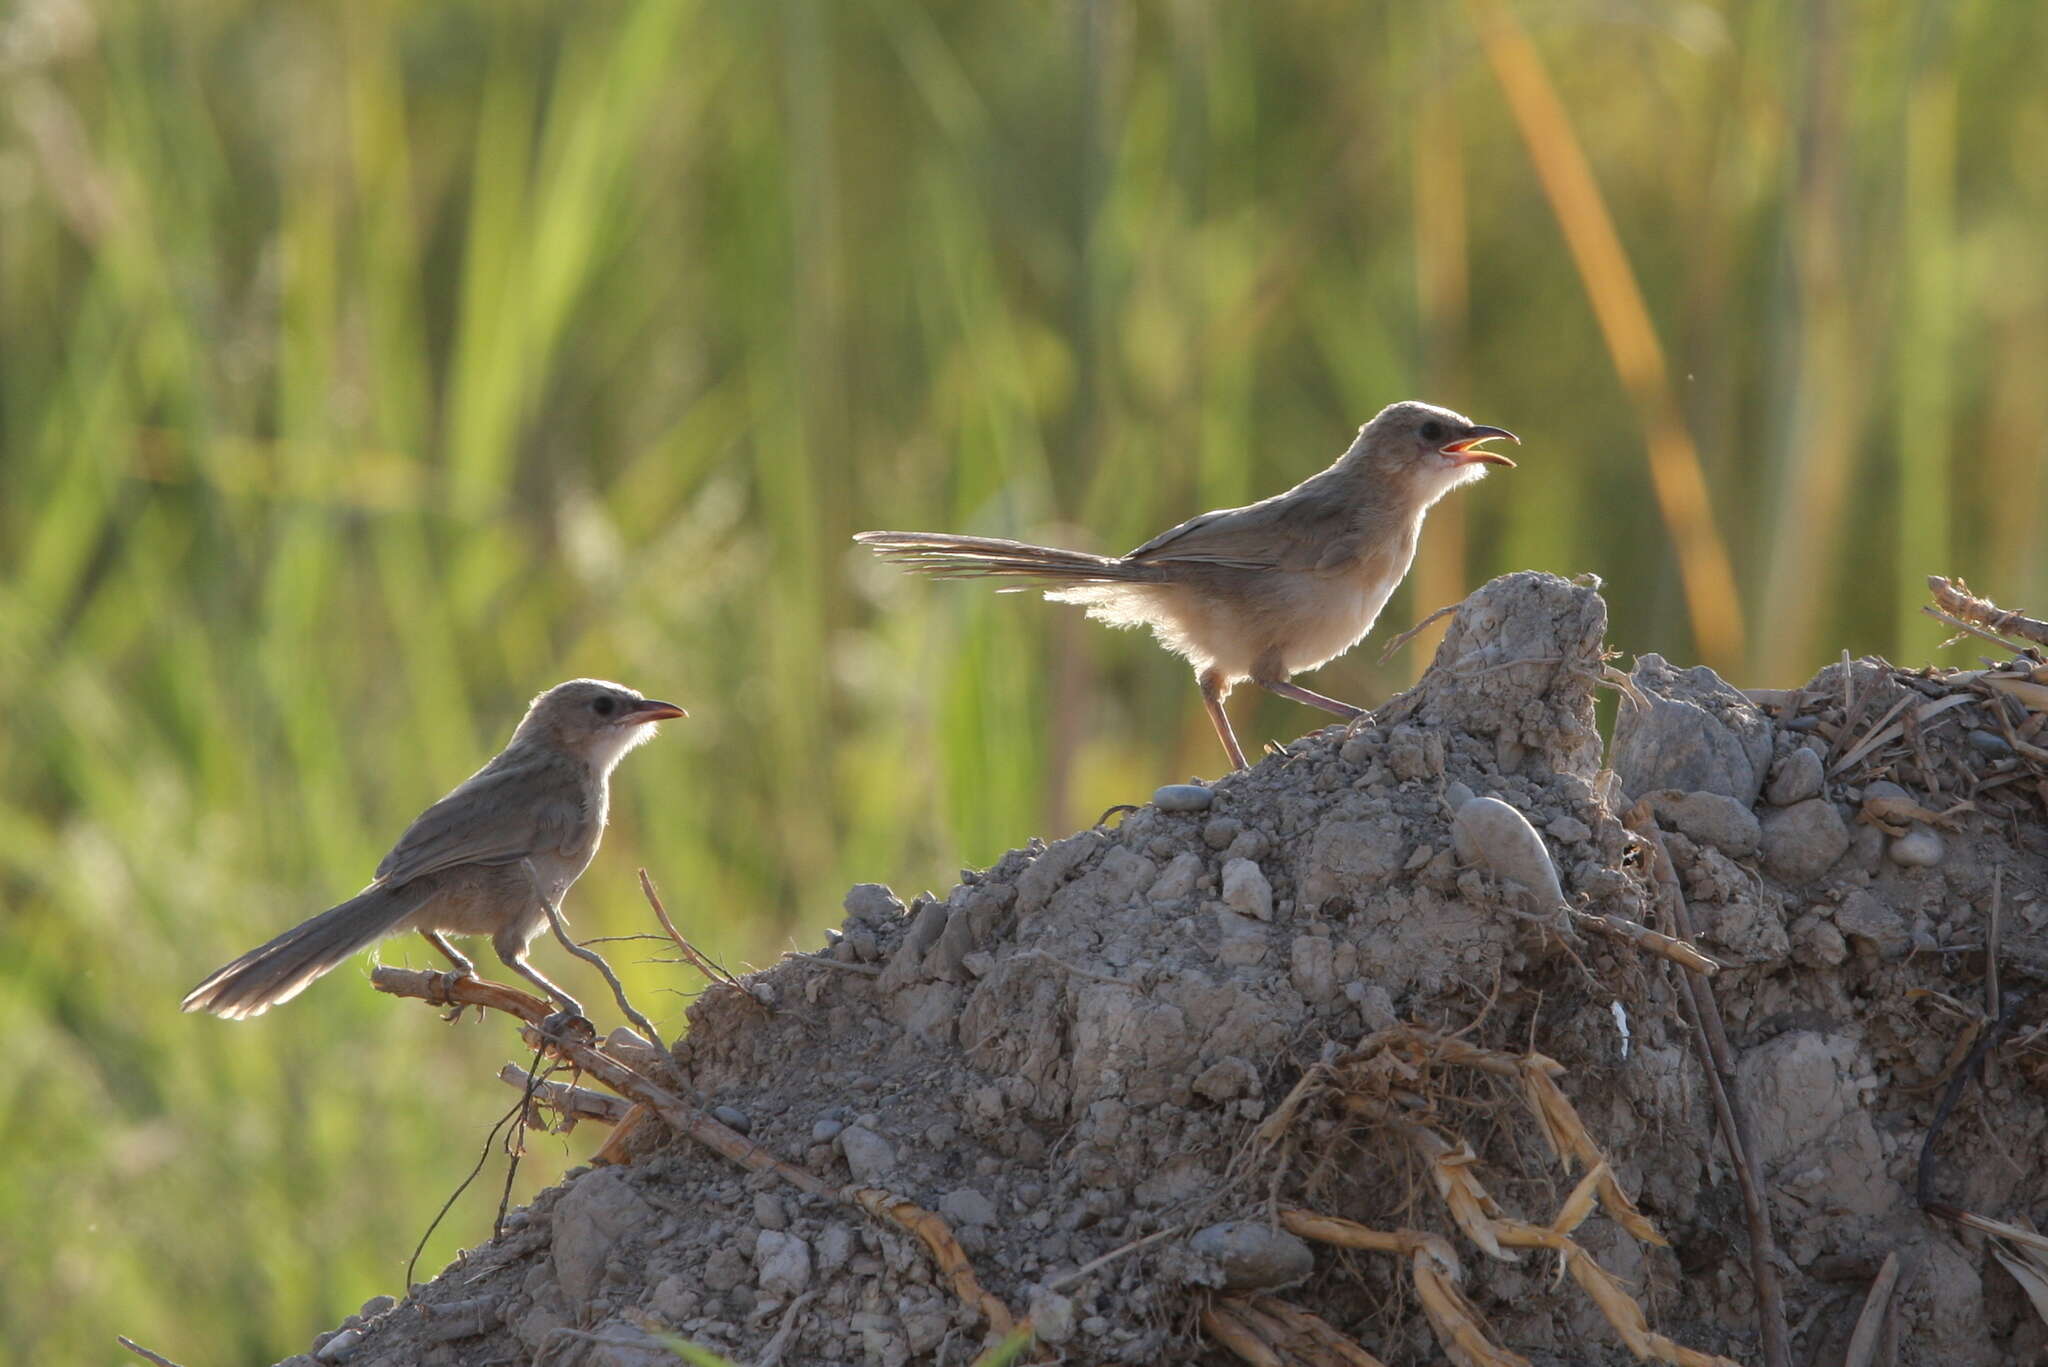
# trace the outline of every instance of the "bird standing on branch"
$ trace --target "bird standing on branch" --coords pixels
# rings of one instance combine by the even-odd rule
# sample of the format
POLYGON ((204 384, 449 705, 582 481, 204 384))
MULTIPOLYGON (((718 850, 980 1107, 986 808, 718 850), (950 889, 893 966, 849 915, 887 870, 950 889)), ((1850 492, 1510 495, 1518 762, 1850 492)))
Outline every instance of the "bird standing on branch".
POLYGON ((549 924, 548 905, 558 902, 593 858, 607 822, 609 775, 623 755, 651 736, 659 720, 686 716, 684 709, 612 683, 579 678, 536 696, 503 752, 416 819, 378 867, 375 880, 358 895, 294 927, 215 972, 186 996, 181 1006, 236 1020, 252 1017, 295 996, 329 970, 388 936, 416 930, 454 965, 457 976, 474 976, 474 965, 447 942, 446 933, 489 935, 498 958, 576 1016, 582 1008, 525 961, 529 943, 549 924))
POLYGON ((1017 576, 1056 582, 1046 598, 1085 605, 1090 616, 1117 627, 1149 626, 1163 646, 1185 657, 1193 667, 1212 723, 1233 765, 1246 765, 1223 704, 1235 684, 1248 680, 1281 696, 1354 720, 1363 710, 1288 682, 1292 675, 1315 669, 1362 640, 1412 563, 1425 512, 1447 492, 1484 475, 1486 464, 1515 465, 1507 456, 1480 447, 1491 438, 1519 439, 1502 428, 1478 425, 1444 408, 1407 400, 1381 410, 1334 465, 1287 491, 1245 507, 1205 512, 1118 558, 1000 539, 937 533, 875 531, 854 538, 909 570, 942 578, 1017 576))

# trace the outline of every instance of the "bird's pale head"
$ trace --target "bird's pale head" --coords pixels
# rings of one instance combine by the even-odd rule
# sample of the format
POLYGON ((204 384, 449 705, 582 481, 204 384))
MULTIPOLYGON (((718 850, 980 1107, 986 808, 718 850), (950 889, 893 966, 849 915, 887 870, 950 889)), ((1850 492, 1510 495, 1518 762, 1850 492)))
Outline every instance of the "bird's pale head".
POLYGON ((512 741, 547 744, 565 753, 586 756, 601 769, 608 770, 624 753, 652 736, 660 720, 688 716, 683 708, 667 702, 649 699, 634 689, 607 681, 580 678, 557 685, 534 698, 512 741))
POLYGON ((1515 462, 1503 454, 1482 448, 1485 442, 1499 438, 1519 444, 1519 439, 1505 429, 1477 424, 1451 410, 1418 401, 1403 401, 1388 406, 1362 428, 1354 451, 1386 481, 1407 488, 1424 508, 1453 488, 1481 477, 1490 463, 1513 468, 1515 462))

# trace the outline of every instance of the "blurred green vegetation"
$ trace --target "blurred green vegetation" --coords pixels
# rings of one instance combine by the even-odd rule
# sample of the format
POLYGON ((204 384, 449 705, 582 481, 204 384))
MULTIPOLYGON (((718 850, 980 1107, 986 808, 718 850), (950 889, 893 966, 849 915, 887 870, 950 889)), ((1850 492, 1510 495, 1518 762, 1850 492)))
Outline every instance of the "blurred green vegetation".
MULTIPOLYGON (((2048 85, 2039 80, 2048 8, 1945 0, 1472 0, 1471 4, 832 0, 261 4, 248 0, 18 0, 0 18, 0 1033, 13 1044, 0 1127, 0 1352, 26 1362, 108 1360, 117 1330, 193 1363, 269 1361, 401 1279, 406 1254, 512 1094, 492 1079, 510 1037, 378 997, 350 970, 250 1026, 179 1016, 176 1000, 205 970, 358 888, 403 823, 495 750, 534 691, 576 673, 616 677, 693 710, 622 768, 611 837, 569 905, 585 933, 648 929, 632 871, 644 863, 699 944, 737 966, 816 939, 857 877, 915 889, 1219 761, 1186 670, 1139 638, 1100 631, 1067 608, 894 576, 847 545, 863 527, 955 528, 1122 549, 1195 511, 1276 491, 1324 464, 1383 402, 1421 395, 1521 432, 1523 465, 1441 505, 1379 639, 1492 574, 1525 566, 1605 575, 1616 643, 1783 685, 1845 649, 1936 659, 1919 577, 1949 571, 2012 606, 2048 606, 2042 373, 2048 370, 2048 85)), ((1377 701, 1426 661, 1427 640, 1383 668, 1372 645, 1311 680, 1337 696, 1377 701)), ((674 1029, 693 979, 620 945, 635 996, 674 1029)), ((495 1169, 429 1244, 427 1269, 488 1231, 495 1169)), ((1317 726, 1301 708, 1240 696, 1248 743, 1317 726)), ((522 1192, 588 1148, 536 1137, 522 1192)), ((603 989, 544 945, 540 960, 593 1003, 603 989)))

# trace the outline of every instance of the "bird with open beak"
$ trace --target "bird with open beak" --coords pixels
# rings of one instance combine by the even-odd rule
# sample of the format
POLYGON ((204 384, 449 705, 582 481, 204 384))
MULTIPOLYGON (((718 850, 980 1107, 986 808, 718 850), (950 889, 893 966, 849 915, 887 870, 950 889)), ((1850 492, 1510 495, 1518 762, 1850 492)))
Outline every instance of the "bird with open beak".
POLYGON ((874 531, 854 538, 909 570, 942 578, 1021 577, 1051 582, 1046 598, 1084 605, 1090 616, 1117 627, 1149 626, 1162 645, 1189 660, 1210 717, 1233 766, 1246 764, 1223 704, 1236 683, 1247 682, 1351 720, 1363 710, 1289 682, 1345 652, 1365 636, 1412 563, 1425 514, 1446 492, 1482 477, 1489 465, 1512 467, 1515 462, 1483 444, 1515 435, 1430 404, 1406 400, 1381 410, 1334 465, 1287 491, 1248 506, 1207 512, 1176 526, 1121 557, 1108 557, 1008 540, 937 533, 874 531))
POLYGON ((420 815, 380 863, 374 881, 360 893, 251 950, 208 977, 184 998, 182 1007, 234 1019, 250 1018, 294 997, 334 967, 389 936, 416 930, 466 978, 474 974, 474 965, 447 942, 447 934, 488 935, 500 960, 576 1016, 581 1006, 526 962, 529 944, 549 923, 547 904, 558 902, 594 857, 607 821, 609 778, 620 758, 653 735, 660 720, 687 716, 684 709, 615 683, 578 678, 536 696, 505 748, 479 771, 420 815))

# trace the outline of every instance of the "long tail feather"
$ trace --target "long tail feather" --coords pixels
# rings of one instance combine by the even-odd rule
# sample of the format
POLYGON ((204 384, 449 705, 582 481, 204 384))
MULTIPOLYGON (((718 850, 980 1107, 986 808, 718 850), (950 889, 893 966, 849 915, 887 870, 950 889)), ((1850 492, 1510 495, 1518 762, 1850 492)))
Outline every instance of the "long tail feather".
POLYGON ((205 1011, 231 1020, 253 1017, 294 997, 322 975, 384 938, 431 893, 409 886, 392 889, 376 886, 304 922, 225 965, 192 990, 181 1003, 184 1011, 205 1011))
POLYGON ((880 557, 913 572, 947 580, 997 576, 1027 577, 1070 583, 1152 582, 1160 577, 1156 567, 1119 559, 1005 539, 927 532, 870 531, 856 535, 854 540, 874 550, 880 557))

